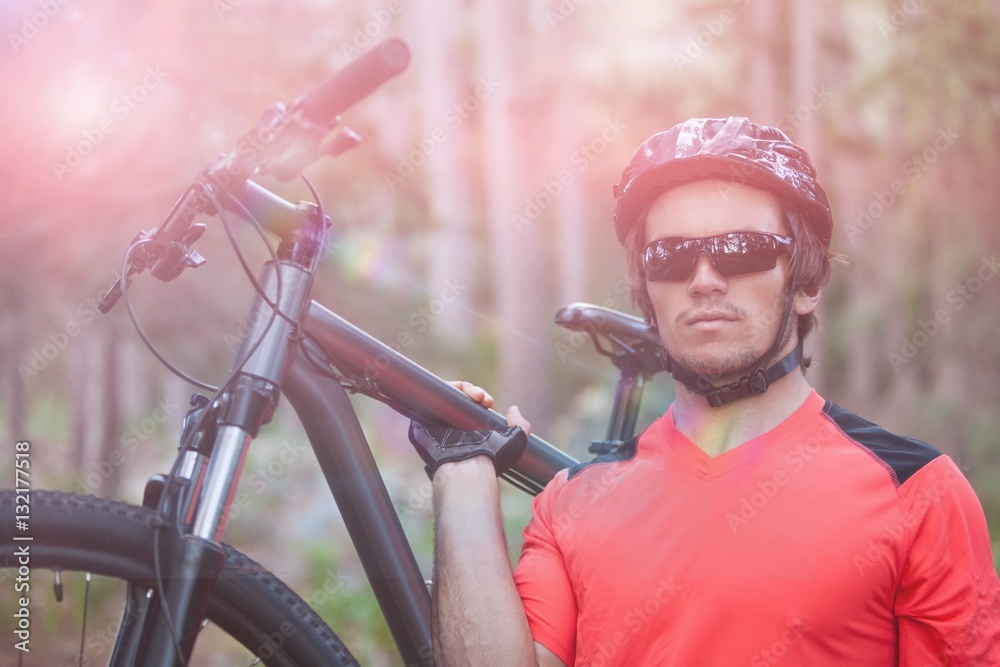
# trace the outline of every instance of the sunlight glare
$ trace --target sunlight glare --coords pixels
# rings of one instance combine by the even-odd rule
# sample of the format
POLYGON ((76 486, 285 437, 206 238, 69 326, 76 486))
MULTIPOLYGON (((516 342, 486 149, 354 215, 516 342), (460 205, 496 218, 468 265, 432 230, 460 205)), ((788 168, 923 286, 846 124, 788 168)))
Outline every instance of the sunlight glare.
POLYGON ((113 101, 105 83, 91 73, 78 71, 72 74, 72 80, 65 85, 54 89, 51 107, 54 113, 57 126, 71 131, 98 123, 102 118, 110 113, 110 108, 113 101))

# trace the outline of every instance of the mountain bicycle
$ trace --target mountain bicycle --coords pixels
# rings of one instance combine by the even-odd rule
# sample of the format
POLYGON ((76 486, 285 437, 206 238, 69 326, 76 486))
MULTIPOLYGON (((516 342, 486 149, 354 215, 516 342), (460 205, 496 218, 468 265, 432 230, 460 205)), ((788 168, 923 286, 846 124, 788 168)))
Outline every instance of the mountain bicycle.
MULTIPOLYGON (((205 230, 197 215, 220 217, 255 288, 247 328, 224 381, 208 395, 196 395, 184 420, 176 460, 167 474, 153 474, 146 483, 142 506, 58 491, 12 489, 0 492, 0 567, 38 593, 37 569, 51 569, 53 594, 62 601, 65 572, 101 577, 123 581, 124 611, 112 634, 109 666, 173 667, 188 664, 199 633, 209 622, 249 650, 255 664, 284 667, 358 664, 338 637, 306 602, 258 563, 221 541, 246 452, 284 394, 304 427, 401 658, 405 665, 432 665, 429 592, 348 395, 357 393, 381 401, 411 419, 465 429, 505 428, 505 417, 468 399, 462 392, 311 299, 312 280, 330 222, 314 189, 315 203, 284 201, 250 179, 264 174, 290 179, 321 155, 342 153, 360 140, 347 128, 337 129, 340 113, 406 68, 410 55, 405 43, 390 39, 288 106, 274 105, 234 149, 209 165, 155 229, 138 234, 125 254, 120 278, 100 306, 104 313, 122 299, 147 345, 128 298, 128 284, 145 270, 164 282, 205 261, 192 247, 205 230), (229 220, 235 215, 277 241, 257 278, 251 273, 233 239, 229 220)), ((588 337, 621 370, 606 438, 592 445, 594 453, 608 452, 633 436, 644 382, 662 368, 657 339, 638 318, 588 304, 572 304, 557 312, 557 324, 588 337)), ((578 462, 533 434, 523 457, 503 478, 518 489, 536 495, 559 470, 578 462)), ((83 637, 75 664, 92 664, 83 637)), ((15 612, 14 642, 24 624, 15 612)), ((32 664, 32 653, 21 651, 22 664, 32 664)))

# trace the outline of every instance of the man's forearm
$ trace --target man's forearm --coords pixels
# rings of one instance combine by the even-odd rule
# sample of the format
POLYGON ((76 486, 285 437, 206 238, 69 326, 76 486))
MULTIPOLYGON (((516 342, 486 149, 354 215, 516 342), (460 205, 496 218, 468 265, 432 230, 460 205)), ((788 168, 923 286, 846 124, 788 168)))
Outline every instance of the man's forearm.
POLYGON ((433 595, 433 630, 438 667, 492 665, 515 665, 519 667, 535 664, 534 646, 519 595, 514 584, 509 562, 499 502, 499 489, 492 462, 483 456, 439 467, 434 478, 434 500, 436 529, 433 595))

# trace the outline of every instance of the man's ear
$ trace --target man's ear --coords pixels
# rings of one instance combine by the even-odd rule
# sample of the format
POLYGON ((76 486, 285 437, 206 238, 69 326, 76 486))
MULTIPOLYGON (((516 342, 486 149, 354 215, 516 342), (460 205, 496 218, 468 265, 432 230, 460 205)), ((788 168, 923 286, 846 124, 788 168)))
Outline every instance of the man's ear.
POLYGON ((808 286, 802 288, 797 291, 793 300, 793 313, 797 315, 807 315, 814 312, 819 302, 821 295, 821 289, 816 286, 808 286))

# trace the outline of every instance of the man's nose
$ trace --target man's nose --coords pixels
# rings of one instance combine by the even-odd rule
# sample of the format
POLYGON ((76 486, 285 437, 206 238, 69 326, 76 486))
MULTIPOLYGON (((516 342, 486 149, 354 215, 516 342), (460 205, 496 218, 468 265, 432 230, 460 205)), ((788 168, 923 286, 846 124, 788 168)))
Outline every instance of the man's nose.
POLYGON ((727 292, 728 280, 716 269, 707 253, 700 253, 688 282, 688 290, 690 295, 707 295, 715 293, 723 293, 727 292))

